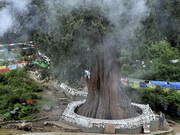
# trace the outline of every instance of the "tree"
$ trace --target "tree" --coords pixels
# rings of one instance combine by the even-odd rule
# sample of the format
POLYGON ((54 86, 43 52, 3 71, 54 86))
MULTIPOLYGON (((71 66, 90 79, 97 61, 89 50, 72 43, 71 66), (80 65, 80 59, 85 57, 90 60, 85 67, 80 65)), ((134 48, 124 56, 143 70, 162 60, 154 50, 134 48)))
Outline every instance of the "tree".
MULTIPOLYGON (((131 67, 130 70, 135 72, 131 72, 128 76, 125 77, 129 77, 136 78, 150 80, 169 81, 177 81, 178 83, 180 76, 180 71, 179 66, 180 62, 173 63, 172 60, 176 60, 180 59, 179 55, 179 51, 177 48, 173 47, 171 47, 170 43, 164 40, 153 44, 155 43, 149 44, 151 45, 145 44, 144 46, 140 47, 139 48, 139 55, 135 57, 138 61, 137 63, 135 60, 133 64, 137 66, 132 67, 132 65, 129 67, 131 67), (144 64, 141 63, 143 62, 144 64)), ((126 73, 127 68, 122 72, 125 72, 126 73)))
POLYGON ((162 40, 167 40, 171 45, 171 46, 179 48, 180 46, 180 38, 178 32, 179 34, 180 28, 180 12, 179 5, 180 7, 180 2, 176 0, 148 0, 148 5, 151 10, 150 12, 150 16, 144 21, 143 20, 144 27, 141 32, 141 35, 139 36, 144 35, 146 38, 146 43, 157 42, 161 41, 162 40))
MULTIPOLYGON (((71 80, 72 77, 78 73, 79 75, 84 69, 89 68, 91 73, 90 79, 87 81, 88 89, 88 95, 85 103, 77 109, 77 114, 89 117, 101 119, 123 119, 133 117, 138 115, 131 105, 130 101, 126 95, 121 85, 120 78, 120 69, 122 64, 117 61, 118 57, 117 48, 118 43, 115 26, 105 17, 107 12, 103 12, 98 6, 81 6, 72 10, 68 11, 62 8, 57 11, 57 19, 61 19, 58 24, 60 28, 60 35, 58 31, 52 31, 50 26, 49 31, 43 32, 43 31, 35 33, 34 39, 41 49, 41 44, 48 43, 47 48, 43 51, 51 58, 51 69, 53 70, 55 77, 59 79, 67 77, 66 80, 71 80)), ((128 27, 123 22, 121 27, 128 27)))
POLYGON ((103 52, 95 58, 96 63, 91 69, 91 77, 89 81, 88 82, 88 95, 85 103, 78 109, 77 113, 85 116, 90 117, 102 119, 120 119, 132 117, 136 115, 135 111, 133 110, 131 106, 130 101, 124 92, 120 82, 120 64, 116 61, 116 57, 115 48, 111 46, 109 47, 103 46, 104 52, 103 52))

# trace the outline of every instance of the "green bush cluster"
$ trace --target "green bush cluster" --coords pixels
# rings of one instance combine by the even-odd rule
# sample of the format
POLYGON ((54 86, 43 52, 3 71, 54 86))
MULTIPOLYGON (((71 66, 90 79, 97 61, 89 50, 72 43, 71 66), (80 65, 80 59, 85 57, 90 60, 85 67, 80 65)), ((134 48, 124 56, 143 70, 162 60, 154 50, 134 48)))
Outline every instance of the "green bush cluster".
POLYGON ((179 116, 180 112, 180 92, 177 91, 172 89, 173 90, 169 90, 165 91, 163 89, 159 88, 153 89, 145 88, 135 89, 128 87, 126 87, 126 92, 129 97, 132 101, 133 102, 145 104, 149 104, 152 110, 156 112, 162 111, 163 112, 166 114, 166 118, 169 118, 174 120, 178 122, 180 122, 179 116))
POLYGON ((17 120, 24 119, 32 119, 34 115, 38 110, 36 100, 41 98, 41 96, 36 92, 40 92, 42 89, 42 88, 29 78, 28 73, 22 68, 18 68, 18 69, 7 72, 4 74, 0 74, 0 115, 5 116, 9 119, 13 119, 17 120), (16 108, 19 108, 13 116, 10 116, 10 112, 16 108), (33 100, 33 104, 27 104, 27 100, 33 100), (25 105, 22 104, 25 103, 25 105))

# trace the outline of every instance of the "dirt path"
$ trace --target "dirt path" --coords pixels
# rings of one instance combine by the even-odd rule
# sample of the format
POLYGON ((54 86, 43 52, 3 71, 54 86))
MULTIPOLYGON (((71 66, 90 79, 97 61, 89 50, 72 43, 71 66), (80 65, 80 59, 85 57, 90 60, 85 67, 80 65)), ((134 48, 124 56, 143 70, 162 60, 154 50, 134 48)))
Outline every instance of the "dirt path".
POLYGON ((43 87, 45 88, 43 92, 42 91, 43 96, 43 100, 48 102, 42 103, 42 107, 40 109, 40 113, 38 115, 39 119, 41 117, 48 116, 48 119, 37 122, 34 122, 33 125, 35 127, 43 127, 43 131, 55 132, 59 131, 63 131, 63 129, 59 128, 56 126, 49 125, 47 126, 44 125, 44 122, 53 121, 59 121, 61 117, 61 116, 65 109, 68 103, 69 99, 68 98, 61 89, 56 89, 58 88, 54 87, 54 82, 52 81, 47 82, 49 83, 43 83, 43 87), (62 98, 66 98, 67 100, 68 101, 63 101, 59 100, 62 98))

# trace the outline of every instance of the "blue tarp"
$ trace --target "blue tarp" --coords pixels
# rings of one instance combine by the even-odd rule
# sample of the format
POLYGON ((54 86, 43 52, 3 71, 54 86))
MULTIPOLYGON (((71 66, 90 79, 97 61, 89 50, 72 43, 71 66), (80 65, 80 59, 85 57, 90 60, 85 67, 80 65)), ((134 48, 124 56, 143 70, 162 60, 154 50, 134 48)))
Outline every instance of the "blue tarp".
POLYGON ((150 81, 153 85, 160 86, 168 84, 166 83, 168 82, 156 81, 150 81))
POLYGON ((171 84, 174 88, 175 89, 180 90, 180 82, 170 82, 170 86, 171 84))
POLYGON ((9 70, 13 70, 17 68, 17 65, 8 65, 9 70))
POLYGON ((180 89, 180 82, 170 82, 156 81, 150 81, 153 85, 158 86, 162 88, 175 89, 180 89))

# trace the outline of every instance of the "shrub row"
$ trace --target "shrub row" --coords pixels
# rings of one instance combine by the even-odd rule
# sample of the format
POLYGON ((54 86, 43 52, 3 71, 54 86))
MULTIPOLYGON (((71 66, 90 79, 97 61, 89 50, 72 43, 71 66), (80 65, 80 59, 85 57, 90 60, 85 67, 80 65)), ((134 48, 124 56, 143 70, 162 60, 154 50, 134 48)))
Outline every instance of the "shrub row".
POLYGON ((145 88, 135 89, 128 87, 126 87, 126 90, 127 94, 132 101, 133 102, 145 104, 149 104, 152 109, 153 110, 158 113, 160 111, 164 112, 166 116, 166 118, 169 118, 174 120, 178 122, 180 122, 180 102, 180 92, 177 91, 172 89, 173 90, 169 90, 165 91, 163 89, 159 88, 153 89, 145 88))

